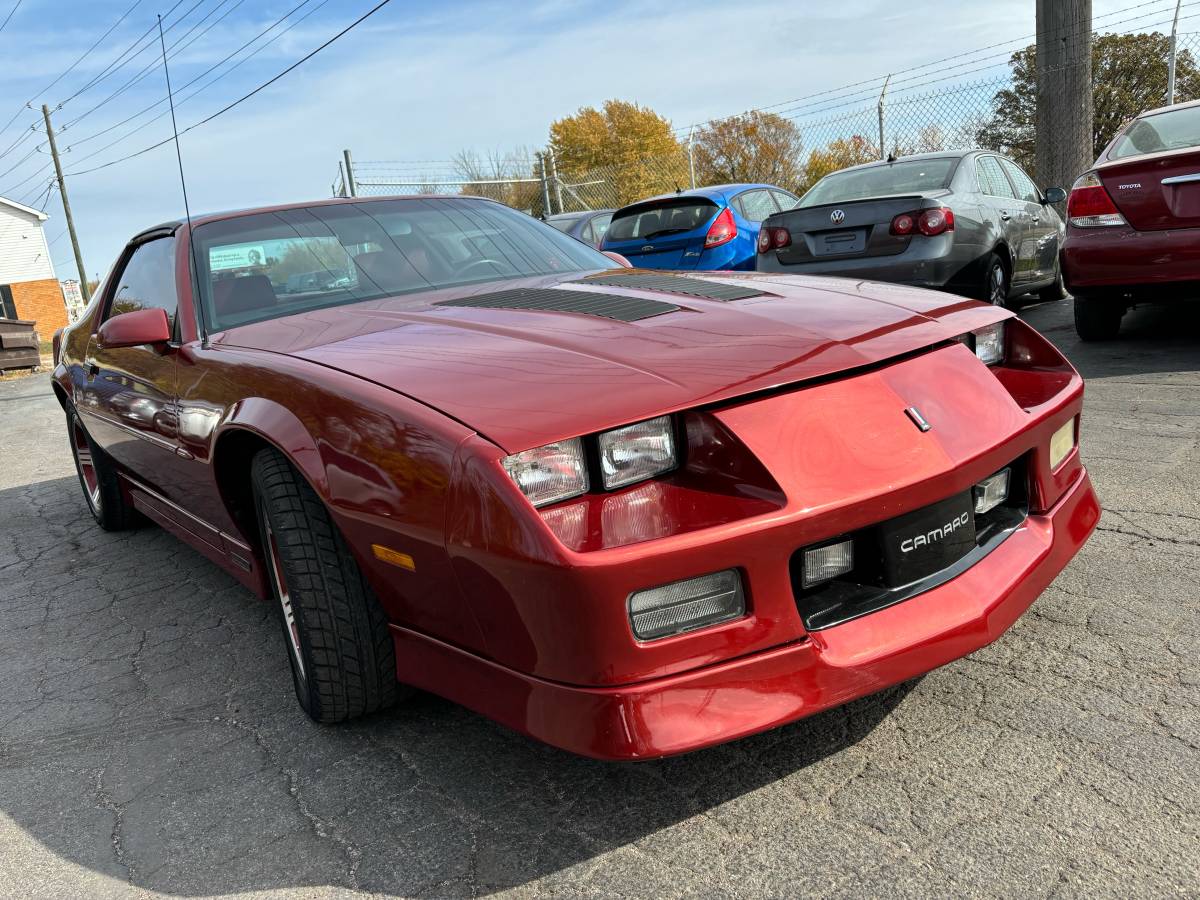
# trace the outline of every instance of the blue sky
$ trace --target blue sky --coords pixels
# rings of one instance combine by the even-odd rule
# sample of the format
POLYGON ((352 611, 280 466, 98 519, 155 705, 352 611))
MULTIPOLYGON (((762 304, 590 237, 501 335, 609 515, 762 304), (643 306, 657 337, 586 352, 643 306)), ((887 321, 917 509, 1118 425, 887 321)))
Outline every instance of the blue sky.
MULTIPOLYGON (((482 153, 543 146, 551 120, 614 96, 651 106, 680 126, 794 98, 1033 34, 1035 0, 893 0, 690 2, 579 4, 549 0, 422 3, 394 0, 383 10, 299 69, 234 110, 182 138, 193 212, 328 196, 344 146, 360 160, 441 161, 468 147, 482 153)), ((258 53, 178 107, 180 128, 200 120, 274 75, 369 10, 378 0, 183 0, 167 15, 175 0, 141 0, 112 34, 51 90, 44 90, 134 4, 134 0, 24 0, 0 38, 0 125, 33 99, 0 139, 0 154, 40 120, 40 103, 64 106, 53 114, 68 173, 113 160, 170 136, 164 105, 104 134, 98 134, 165 97, 156 44, 81 92, 164 13, 168 45, 180 41, 170 66, 176 90, 289 13, 284 22, 179 96, 184 97, 259 48, 258 53), (145 77, 116 94, 148 65, 145 77)), ((169 145, 124 163, 67 180, 89 275, 105 272, 130 234, 182 212, 173 146, 169 145)), ((0 193, 41 204, 49 157, 41 150, 22 160, 45 137, 37 133, 1 158, 0 193)), ((1117 30, 1168 20, 1173 0, 1094 0, 1098 26, 1142 16, 1117 30)), ((47 233, 59 278, 76 275, 58 197, 49 195, 47 233)), ((0 0, 1 22, 16 0, 0 0)), ((1180 29, 1197 31, 1197 17, 1180 29)))

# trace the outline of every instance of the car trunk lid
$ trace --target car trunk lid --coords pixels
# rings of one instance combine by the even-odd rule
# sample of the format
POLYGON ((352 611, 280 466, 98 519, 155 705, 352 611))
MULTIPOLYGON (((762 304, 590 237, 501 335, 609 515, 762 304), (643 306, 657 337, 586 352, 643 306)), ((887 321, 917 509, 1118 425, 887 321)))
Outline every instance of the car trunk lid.
POLYGON ((1200 147, 1119 160, 1101 164, 1096 171, 1106 190, 1129 225, 1138 230, 1145 231, 1200 227, 1200 147))
POLYGON ((891 233, 891 223, 897 215, 943 205, 941 200, 951 192, 941 189, 934 191, 867 198, 795 209, 773 215, 764 222, 764 227, 785 227, 791 235, 791 245, 777 251, 778 260, 785 265, 800 265, 840 259, 880 257, 901 254, 913 239, 913 235, 895 235, 891 233))

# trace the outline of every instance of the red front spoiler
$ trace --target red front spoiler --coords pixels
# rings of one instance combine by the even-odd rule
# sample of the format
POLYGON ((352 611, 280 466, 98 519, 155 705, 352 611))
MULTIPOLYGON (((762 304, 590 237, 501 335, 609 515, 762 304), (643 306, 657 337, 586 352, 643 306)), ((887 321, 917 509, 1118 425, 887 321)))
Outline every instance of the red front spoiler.
POLYGON ((1080 469, 1078 479, 1047 514, 1035 515, 979 563, 948 583, 897 605, 810 635, 806 640, 672 676, 611 688, 573 687, 520 673, 413 631, 392 625, 400 680, 449 698, 533 737, 578 754, 612 760, 648 759, 690 751, 776 727, 900 683, 961 657, 994 641, 1027 609, 1080 548, 1100 520, 1100 505, 1085 470, 1080 469))

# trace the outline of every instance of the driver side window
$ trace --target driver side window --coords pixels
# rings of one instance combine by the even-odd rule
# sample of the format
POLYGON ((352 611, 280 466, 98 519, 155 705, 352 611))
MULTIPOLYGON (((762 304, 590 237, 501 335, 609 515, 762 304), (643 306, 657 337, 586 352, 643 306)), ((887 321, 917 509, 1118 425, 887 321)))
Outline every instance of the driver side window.
POLYGON ((172 329, 174 330, 178 301, 175 273, 175 237, 166 237, 153 240, 139 246, 135 249, 118 278, 114 280, 114 293, 103 320, 129 312, 150 308, 161 308, 165 310, 172 329))

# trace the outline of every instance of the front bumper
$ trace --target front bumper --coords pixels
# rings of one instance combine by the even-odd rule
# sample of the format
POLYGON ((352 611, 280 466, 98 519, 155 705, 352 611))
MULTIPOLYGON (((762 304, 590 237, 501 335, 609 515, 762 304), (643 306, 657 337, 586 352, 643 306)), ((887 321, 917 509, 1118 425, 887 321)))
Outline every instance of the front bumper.
POLYGON ((954 579, 902 603, 805 637, 799 641, 671 676, 615 687, 587 688, 563 684, 522 673, 402 627, 392 626, 402 681, 438 693, 542 741, 582 755, 611 760, 639 760, 687 752, 776 727, 908 680, 985 646, 1003 634, 1066 565, 1100 521, 1100 505, 1085 470, 1078 467, 1075 481, 1046 513, 1034 515, 983 560, 954 579))

